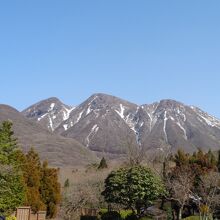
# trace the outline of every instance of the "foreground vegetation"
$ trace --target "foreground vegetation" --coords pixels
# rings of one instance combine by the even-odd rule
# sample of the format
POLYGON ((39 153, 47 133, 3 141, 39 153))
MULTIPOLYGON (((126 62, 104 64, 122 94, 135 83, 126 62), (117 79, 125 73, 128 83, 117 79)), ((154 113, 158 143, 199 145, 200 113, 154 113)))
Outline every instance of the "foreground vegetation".
MULTIPOLYGON (((54 218, 57 214, 59 208, 60 219, 69 220, 79 219, 81 214, 79 208, 93 208, 99 212, 97 217, 81 217, 82 219, 96 219, 107 220, 124 219, 129 220, 138 219, 147 220, 152 219, 153 215, 162 215, 166 214, 168 219, 179 219, 190 216, 196 215, 198 216, 185 219, 212 219, 217 216, 220 209, 220 152, 218 159, 211 151, 205 152, 199 150, 191 155, 180 150, 174 155, 165 153, 156 163, 160 164, 161 169, 156 169, 144 160, 146 155, 142 149, 139 153, 136 146, 130 152, 129 157, 119 166, 109 166, 103 157, 99 164, 92 164, 83 170, 72 169, 71 174, 72 178, 65 179, 61 186, 58 180, 59 169, 49 167, 46 161, 41 163, 38 155, 33 148, 25 154, 18 148, 16 140, 13 136, 12 126, 11 122, 5 121, 0 127, 0 215, 8 216, 19 206, 23 205, 31 206, 33 211, 46 210, 48 218, 54 218), (61 189, 63 194, 61 199, 61 189)), ((131 149, 131 144, 127 149, 131 149)))
MULTIPOLYGON (((100 209, 105 208, 105 209, 116 210, 119 214, 121 210, 131 210, 133 217, 129 216, 121 216, 120 219, 140 219, 144 217, 151 218, 147 208, 154 206, 159 209, 168 216, 168 219, 181 219, 188 216, 199 215, 196 217, 191 217, 187 219, 211 219, 218 214, 218 210, 220 210, 220 160, 210 151, 204 153, 201 149, 191 155, 180 150, 174 155, 168 154, 160 160, 162 169, 148 168, 142 159, 140 163, 125 164, 118 168, 117 167, 101 169, 97 169, 98 165, 89 170, 89 172, 85 171, 81 173, 81 181, 77 183, 74 179, 79 178, 80 172, 73 173, 74 177, 65 188, 64 199, 62 204, 62 208, 64 219, 77 219, 76 213, 79 207, 84 207, 100 209)), ((106 218, 102 216, 101 219, 117 219, 115 213, 110 212, 106 218)))
POLYGON ((60 202, 61 196, 60 185, 58 181, 58 169, 53 168, 49 168, 46 161, 41 164, 38 154, 34 151, 33 147, 26 155, 18 148, 16 140, 13 136, 12 123, 8 121, 4 121, 0 127, 0 200, 0 215, 7 216, 11 214, 17 207, 23 205, 30 206, 35 213, 39 210, 47 210, 47 217, 51 218, 56 216, 57 210, 57 206, 60 202))

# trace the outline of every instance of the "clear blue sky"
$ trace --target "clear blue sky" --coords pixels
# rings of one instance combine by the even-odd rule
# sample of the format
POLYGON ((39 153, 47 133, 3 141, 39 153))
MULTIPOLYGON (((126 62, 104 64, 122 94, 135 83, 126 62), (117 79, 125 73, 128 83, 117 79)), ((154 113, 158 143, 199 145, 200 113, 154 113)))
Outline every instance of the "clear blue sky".
POLYGON ((25 0, 1 0, 0 8, 0 102, 9 104, 20 110, 40 100, 53 96, 57 97, 67 104, 77 105, 92 94, 98 92, 111 94, 139 104, 148 103, 168 98, 175 99, 182 102, 195 105, 220 118, 220 0, 207 1, 197 0, 108 0, 25 0))

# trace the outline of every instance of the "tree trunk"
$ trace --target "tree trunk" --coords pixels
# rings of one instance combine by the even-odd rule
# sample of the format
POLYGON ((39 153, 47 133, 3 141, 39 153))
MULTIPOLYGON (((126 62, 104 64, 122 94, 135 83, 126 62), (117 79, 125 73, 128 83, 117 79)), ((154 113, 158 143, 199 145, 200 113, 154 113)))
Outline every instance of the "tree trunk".
POLYGON ((172 215, 174 220, 177 219, 176 216, 176 211, 172 209, 172 215))
POLYGON ((182 215, 183 207, 180 207, 178 215, 178 220, 181 220, 182 219, 182 215))
POLYGON ((163 197, 161 201, 160 209, 163 209, 164 207, 165 202, 165 198, 163 197))

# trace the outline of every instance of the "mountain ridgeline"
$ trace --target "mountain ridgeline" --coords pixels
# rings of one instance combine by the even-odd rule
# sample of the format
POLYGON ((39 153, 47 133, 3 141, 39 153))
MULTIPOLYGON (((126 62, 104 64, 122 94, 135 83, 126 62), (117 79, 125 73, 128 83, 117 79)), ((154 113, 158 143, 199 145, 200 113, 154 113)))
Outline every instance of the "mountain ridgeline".
POLYGON ((174 152, 178 149, 181 148, 188 152, 196 151, 199 148, 206 150, 210 149, 215 150, 220 150, 220 120, 219 120, 198 108, 193 106, 188 106, 182 103, 172 100, 163 100, 152 104, 138 105, 121 99, 116 97, 104 94, 94 94, 78 106, 74 107, 64 104, 56 98, 51 98, 39 102, 22 111, 22 114, 31 121, 40 125, 54 134, 66 138, 78 141, 84 148, 99 153, 107 153, 115 155, 126 153, 126 144, 127 140, 131 140, 142 146, 148 150, 153 152, 158 151, 164 151, 168 148, 174 152))
POLYGON ((48 160, 49 164, 55 166, 61 167, 62 166, 78 166, 85 165, 92 162, 96 161, 96 155, 77 141, 73 139, 69 138, 65 138, 59 135, 52 133, 47 129, 40 124, 34 121, 27 118, 21 113, 15 109, 7 105, 0 105, 0 122, 7 120, 13 121, 13 129, 19 145, 25 152, 29 151, 32 146, 39 154, 42 160, 48 160))

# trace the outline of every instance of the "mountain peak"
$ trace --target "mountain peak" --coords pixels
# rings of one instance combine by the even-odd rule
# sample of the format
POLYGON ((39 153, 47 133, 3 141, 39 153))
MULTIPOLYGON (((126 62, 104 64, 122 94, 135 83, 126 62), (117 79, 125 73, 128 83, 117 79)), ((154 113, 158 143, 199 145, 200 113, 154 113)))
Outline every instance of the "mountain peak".
POLYGON ((62 102, 56 97, 50 97, 48 98, 41 101, 42 102, 46 102, 44 101, 53 102, 62 102))
POLYGON ((87 99, 84 103, 89 102, 96 100, 97 103, 104 103, 108 105, 117 104, 115 103, 119 104, 128 105, 138 106, 135 104, 130 102, 116 96, 103 93, 95 93, 87 99))
POLYGON ((62 103, 58 98, 54 97, 49 98, 41 101, 31 106, 23 111, 22 110, 23 115, 30 119, 37 121, 44 126, 46 125, 47 127, 50 131, 54 131, 59 125, 63 120, 67 120, 73 108, 62 103))
POLYGON ((178 101, 170 99, 162 99, 164 100, 160 100, 159 105, 161 105, 165 107, 173 107, 180 106, 184 106, 184 104, 178 101))

